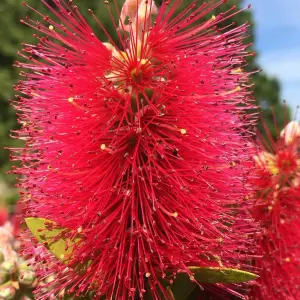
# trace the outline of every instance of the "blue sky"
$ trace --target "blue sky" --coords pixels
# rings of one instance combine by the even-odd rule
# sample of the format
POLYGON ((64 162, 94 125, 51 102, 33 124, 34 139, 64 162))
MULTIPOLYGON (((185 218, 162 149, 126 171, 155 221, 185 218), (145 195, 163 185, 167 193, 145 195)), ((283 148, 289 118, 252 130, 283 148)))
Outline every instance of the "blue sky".
POLYGON ((293 109, 295 111, 297 105, 300 105, 300 0, 244 0, 244 4, 252 4, 252 8, 256 24, 255 30, 256 34, 256 49, 259 53, 258 59, 262 67, 268 74, 276 76, 280 81, 282 85, 282 96, 293 109))

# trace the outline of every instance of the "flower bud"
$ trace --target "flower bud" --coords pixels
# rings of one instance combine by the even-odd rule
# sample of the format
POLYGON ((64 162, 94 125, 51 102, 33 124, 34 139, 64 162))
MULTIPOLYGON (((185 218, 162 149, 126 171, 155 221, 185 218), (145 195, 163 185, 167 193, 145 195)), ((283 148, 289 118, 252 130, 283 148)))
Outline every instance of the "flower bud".
POLYGON ((283 130, 281 132, 281 137, 284 138, 285 144, 288 145, 295 141, 296 139, 300 137, 300 123, 296 121, 291 121, 291 122, 287 124, 283 130))
POLYGON ((33 271, 27 270, 21 270, 19 276, 19 282, 20 284, 28 286, 33 284, 36 278, 35 273, 33 271))
POLYGON ((27 261, 22 261, 19 265, 19 269, 22 270, 31 270, 33 269, 29 266, 27 261))
POLYGON ((2 270, 0 270, 0 284, 1 284, 5 283, 8 279, 8 273, 2 270))
POLYGON ((138 10, 138 6, 140 5, 141 0, 135 1, 137 0, 126 0, 122 8, 122 9, 120 17, 120 21, 121 19, 123 23, 126 23, 126 19, 127 17, 131 19, 135 18, 136 15, 138 10))
POLYGON ((0 288, 0 299, 7 300, 11 300, 15 298, 16 291, 14 287, 10 284, 2 286, 0 288))
POLYGON ((6 260, 8 261, 4 261, 1 265, 1 269, 9 274, 13 274, 17 272, 18 271, 18 267, 15 261, 13 260, 6 260))
POLYGON ((120 19, 119 28, 129 32, 130 30, 130 25, 128 25, 129 19, 132 25, 133 32, 136 32, 140 39, 143 33, 149 30, 149 23, 148 21, 151 16, 158 13, 158 9, 154 1, 140 0, 126 0, 122 8, 120 19))

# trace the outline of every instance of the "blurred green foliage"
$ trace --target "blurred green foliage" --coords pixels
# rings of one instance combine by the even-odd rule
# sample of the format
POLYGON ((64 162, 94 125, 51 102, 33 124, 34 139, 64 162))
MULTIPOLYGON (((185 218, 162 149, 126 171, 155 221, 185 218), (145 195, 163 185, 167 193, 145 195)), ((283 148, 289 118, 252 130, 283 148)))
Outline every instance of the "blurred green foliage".
MULTIPOLYGON (((21 42, 29 43, 34 41, 32 36, 33 30, 23 25, 18 21, 27 15, 35 19, 41 20, 41 17, 24 7, 21 0, 2 0, 0 3, 0 13, 1 17, 0 22, 0 61, 1 65, 0 74, 0 157, 0 180, 4 178, 7 183, 13 185, 15 178, 11 175, 4 175, 11 167, 9 160, 9 150, 3 150, 4 147, 13 147, 21 145, 19 141, 9 138, 9 131, 17 128, 16 113, 9 105, 9 100, 14 94, 12 85, 17 82, 19 70, 12 67, 14 61, 18 59, 17 50, 21 48, 21 42)), ((270 108, 273 107, 276 114, 279 127, 283 126, 283 105, 280 100, 280 84, 277 79, 271 78, 265 73, 261 72, 254 75, 253 80, 255 84, 254 91, 254 95, 258 104, 262 105, 265 120, 274 135, 274 129, 272 115, 270 108)), ((97 34, 101 39, 105 38, 103 33, 87 11, 90 7, 98 17, 104 26, 116 38, 116 33, 109 16, 107 12, 107 8, 103 0, 74 0, 95 30, 97 34)), ((238 25, 248 21, 252 26, 249 31, 250 36, 247 39, 247 43, 254 43, 253 49, 255 49, 255 42, 253 32, 255 26, 251 10, 247 10, 235 15, 228 23, 233 21, 238 25)), ((244 4, 239 0, 229 0, 221 7, 222 11, 236 5, 239 10, 244 4)), ((27 3, 43 13, 46 9, 40 0, 27 0, 27 3)), ((257 58, 253 55, 249 60, 248 70, 252 71, 260 68, 257 62, 257 58)), ((182 7, 186 6, 192 2, 191 0, 184 0, 182 7)), ((124 0, 117 0, 120 8, 124 0)), ((114 16, 116 16, 116 10, 112 8, 114 16)), ((157 0, 157 4, 161 4, 162 0, 157 0)), ((114 8, 113 3, 109 7, 114 8)), ((220 13, 220 9, 214 14, 220 13)), ((51 4, 51 0, 46 0, 51 4)), ((203 1, 199 0, 199 4, 203 1)))

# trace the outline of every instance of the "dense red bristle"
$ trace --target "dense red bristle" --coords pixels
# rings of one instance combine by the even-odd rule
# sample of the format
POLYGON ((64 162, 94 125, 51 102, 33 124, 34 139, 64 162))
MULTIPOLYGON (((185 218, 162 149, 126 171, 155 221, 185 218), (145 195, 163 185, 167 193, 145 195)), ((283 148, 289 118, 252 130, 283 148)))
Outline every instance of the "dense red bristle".
MULTIPOLYGON (((41 278, 56 272, 56 283, 51 292, 38 291, 42 300, 65 289, 71 293, 80 294, 92 289, 96 291, 96 300, 103 295, 117 299, 142 297, 148 288, 154 299, 168 299, 168 295, 161 281, 172 281, 179 270, 192 275, 187 266, 218 266, 220 260, 224 266, 249 269, 249 256, 254 252, 251 237, 256 227, 247 210, 248 204, 244 199, 251 191, 248 176, 252 169, 251 158, 253 147, 247 138, 252 135, 251 128, 255 122, 253 116, 246 116, 245 112, 252 107, 248 83, 249 74, 240 69, 249 53, 243 41, 248 25, 225 28, 218 32, 214 29, 220 22, 236 13, 230 10, 199 25, 194 24, 225 1, 212 1, 198 8, 193 4, 172 20, 173 15, 182 1, 175 1, 171 9, 165 2, 160 9, 155 24, 151 24, 147 14, 152 8, 152 1, 148 2, 144 15, 135 18, 129 27, 130 38, 126 41, 120 33, 122 49, 118 49, 107 33, 110 45, 102 43, 95 35, 72 2, 56 1, 57 11, 43 1, 54 17, 40 15, 42 22, 27 20, 23 22, 43 33, 38 45, 25 45, 20 55, 28 61, 15 64, 24 69, 25 80, 19 82, 15 88, 24 95, 15 104, 23 114, 18 118, 24 127, 16 133, 17 137, 26 140, 25 150, 16 150, 13 159, 21 159, 23 166, 15 172, 21 173, 20 186, 27 191, 22 197, 26 205, 24 216, 45 217, 76 231, 79 227, 85 241, 75 249, 69 267, 91 262, 84 275, 68 270, 39 244, 32 250, 25 242, 33 240, 24 232, 24 253, 34 254, 37 260, 49 263, 48 269, 38 268, 41 278)), ((221 284, 217 287, 236 294, 234 286, 227 287, 221 284)), ((102 28, 101 21, 90 11, 102 28)), ((120 28, 126 29, 121 19, 120 28)))

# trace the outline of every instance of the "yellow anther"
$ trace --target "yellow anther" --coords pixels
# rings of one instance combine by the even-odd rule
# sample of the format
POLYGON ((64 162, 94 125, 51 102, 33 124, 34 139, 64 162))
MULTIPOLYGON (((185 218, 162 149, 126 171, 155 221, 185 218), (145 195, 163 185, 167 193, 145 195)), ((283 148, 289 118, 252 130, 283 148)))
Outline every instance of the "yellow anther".
POLYGON ((62 260, 65 258, 64 254, 61 254, 60 257, 61 261, 62 260))
POLYGON ((144 275, 148 278, 151 276, 151 273, 148 272, 144 275))
POLYGON ((74 101, 74 98, 70 97, 69 99, 68 97, 68 102, 71 103, 74 101))
POLYGON ((59 292, 58 297, 59 295, 61 299, 65 294, 65 290, 63 288, 63 290, 59 292))
POLYGON ((48 283, 49 283, 55 280, 55 276, 51 275, 44 280, 48 283))
POLYGON ((32 96, 38 97, 39 95, 36 93, 31 93, 32 96))
POLYGON ((82 227, 79 227, 77 230, 78 233, 81 233, 82 231, 82 227))
POLYGON ((105 150, 106 149, 106 145, 105 144, 101 144, 100 148, 101 150, 105 150))
POLYGON ((176 212, 175 212, 171 215, 176 218, 178 217, 178 213, 176 212))
POLYGON ((181 129, 180 132, 183 136, 184 135, 187 133, 187 130, 185 129, 181 129))
POLYGON ((54 28, 54 26, 53 25, 49 25, 49 30, 53 30, 54 28))
POLYGON ((236 74, 234 73, 240 73, 244 70, 241 68, 236 68, 238 69, 234 69, 233 68, 232 73, 236 74))
POLYGON ((147 59, 143 59, 139 62, 143 65, 144 65, 149 61, 147 59))
POLYGON ((223 96, 231 94, 236 92, 241 91, 241 87, 239 86, 237 86, 237 87, 233 89, 228 91, 221 94, 223 96))
POLYGON ((196 280, 195 279, 195 278, 192 274, 190 277, 191 282, 192 281, 196 280))
POLYGON ((268 206, 268 210, 270 211, 273 210, 273 206, 268 206))
POLYGON ((216 20, 216 16, 214 15, 212 15, 211 19, 212 21, 216 20))
POLYGON ((284 262, 291 262, 291 259, 288 257, 282 260, 286 261, 284 262))

